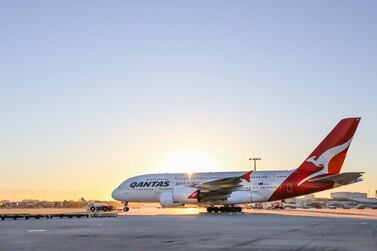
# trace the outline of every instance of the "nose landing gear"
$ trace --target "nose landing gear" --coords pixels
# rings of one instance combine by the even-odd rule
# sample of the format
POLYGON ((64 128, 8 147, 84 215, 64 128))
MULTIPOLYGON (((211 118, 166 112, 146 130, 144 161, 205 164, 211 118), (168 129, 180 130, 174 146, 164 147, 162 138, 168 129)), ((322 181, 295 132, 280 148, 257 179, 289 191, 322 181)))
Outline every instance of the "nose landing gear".
POLYGON ((129 211, 128 202, 124 202, 124 206, 123 210, 124 212, 128 212, 129 211))

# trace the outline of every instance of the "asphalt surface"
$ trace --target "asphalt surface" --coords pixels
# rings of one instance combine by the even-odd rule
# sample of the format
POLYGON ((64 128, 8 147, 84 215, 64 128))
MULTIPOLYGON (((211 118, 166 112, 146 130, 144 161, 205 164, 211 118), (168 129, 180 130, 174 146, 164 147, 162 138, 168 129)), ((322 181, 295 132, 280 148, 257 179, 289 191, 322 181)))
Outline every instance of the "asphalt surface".
POLYGON ((193 215, 121 216, 114 218, 67 219, 13 220, 0 221, 0 250, 132 250, 343 250, 377 250, 377 219, 360 219, 356 218, 299 216, 272 214, 211 214, 202 213, 193 215))

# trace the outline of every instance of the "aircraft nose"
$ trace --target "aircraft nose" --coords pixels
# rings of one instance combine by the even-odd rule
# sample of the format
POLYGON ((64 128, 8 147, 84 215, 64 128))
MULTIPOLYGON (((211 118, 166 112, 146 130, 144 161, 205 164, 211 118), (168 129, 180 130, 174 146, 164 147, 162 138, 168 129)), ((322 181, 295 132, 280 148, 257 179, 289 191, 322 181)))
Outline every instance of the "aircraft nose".
POLYGON ((117 188, 113 191, 111 196, 112 196, 113 199, 120 201, 121 199, 121 190, 119 187, 117 188))

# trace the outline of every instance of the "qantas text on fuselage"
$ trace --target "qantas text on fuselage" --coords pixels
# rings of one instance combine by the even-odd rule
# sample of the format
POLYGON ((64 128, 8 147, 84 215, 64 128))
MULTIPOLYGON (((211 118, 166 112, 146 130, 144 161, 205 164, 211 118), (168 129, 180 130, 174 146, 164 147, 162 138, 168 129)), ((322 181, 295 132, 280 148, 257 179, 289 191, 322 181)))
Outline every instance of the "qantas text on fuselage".
POLYGON ((133 177, 121 183, 112 193, 113 198, 126 204, 125 210, 128 211, 127 202, 158 202, 164 207, 171 207, 182 206, 186 204, 197 204, 207 207, 207 211, 231 210, 240 211, 241 207, 234 207, 234 205, 246 203, 273 201, 285 199, 326 190, 350 184, 361 181, 362 172, 355 172, 339 173, 358 125, 361 118, 347 118, 340 121, 335 127, 318 146, 303 162, 298 168, 292 170, 272 171, 215 172, 187 174, 183 173, 150 174, 133 177), (218 209, 216 205, 224 206, 218 209))

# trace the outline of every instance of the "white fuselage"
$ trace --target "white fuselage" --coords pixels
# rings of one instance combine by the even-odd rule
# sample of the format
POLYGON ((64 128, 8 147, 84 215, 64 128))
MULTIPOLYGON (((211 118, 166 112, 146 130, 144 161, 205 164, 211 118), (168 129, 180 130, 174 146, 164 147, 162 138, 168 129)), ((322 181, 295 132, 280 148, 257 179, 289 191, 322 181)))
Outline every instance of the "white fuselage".
MULTIPOLYGON (((174 190, 175 188, 183 186, 189 187, 189 186, 225 178, 241 176, 244 172, 210 172, 208 173, 194 173, 190 175, 185 173, 148 174, 146 175, 136 176, 126 180, 117 188, 112 192, 112 197, 120 201, 127 202, 160 202, 161 193, 174 190)), ((239 196, 250 198, 250 200, 246 199, 244 203, 251 202, 259 202, 268 201, 268 200, 272 194, 293 171, 254 171, 250 177, 250 182, 244 180, 240 183, 241 187, 238 191, 233 192, 231 197, 224 201, 211 202, 217 204, 235 204, 240 202, 232 202, 232 197, 239 196)))

